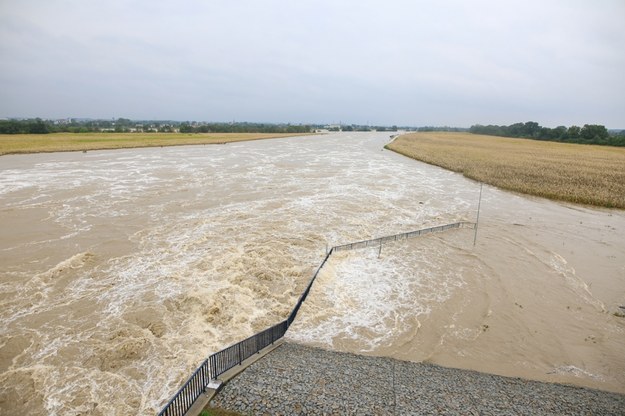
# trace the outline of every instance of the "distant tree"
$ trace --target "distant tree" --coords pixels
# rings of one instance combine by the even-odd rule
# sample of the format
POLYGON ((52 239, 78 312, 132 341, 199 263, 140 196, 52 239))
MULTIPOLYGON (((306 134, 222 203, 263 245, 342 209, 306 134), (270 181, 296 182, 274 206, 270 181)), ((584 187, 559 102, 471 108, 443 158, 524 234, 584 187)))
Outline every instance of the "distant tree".
POLYGON ((0 123, 0 134, 17 134, 22 133, 20 124, 16 121, 12 120, 1 120, 0 123))
POLYGON ((537 122, 529 121, 524 124, 524 127, 523 132, 524 132, 523 136, 528 137, 539 137, 541 127, 537 122))
POLYGON ((606 142, 609 137, 609 134, 605 126, 601 125, 593 125, 585 124, 580 131, 580 136, 582 139, 584 141, 592 143, 599 143, 606 142))
POLYGON ((554 132, 553 129, 547 128, 549 127, 541 127, 538 133, 535 137, 536 138, 542 140, 554 140, 558 138, 553 136, 554 132))
POLYGON ((525 124, 523 123, 515 123, 507 127, 508 135, 512 137, 522 137, 525 133, 525 124))
POLYGON ((572 126, 568 128, 565 126, 559 126, 553 129, 538 125, 538 123, 532 121, 524 123, 516 123, 508 126, 486 125, 474 125, 470 127, 469 132, 476 134, 481 134, 508 137, 515 137, 554 141, 562 141, 576 143, 596 144, 618 146, 625 146, 625 136, 619 136, 618 131, 610 133, 603 125, 591 125, 587 124, 581 128, 577 126, 572 126))
POLYGON ((553 140, 564 141, 567 139, 567 127, 565 126, 559 126, 553 129, 552 128, 552 132, 551 136, 553 137, 553 140))
POLYGON ((578 126, 573 125, 568 128, 567 134, 568 138, 572 140, 573 141, 579 140, 581 128, 578 126))
POLYGON ((182 123, 179 128, 179 131, 182 133, 192 133, 193 131, 193 127, 188 123, 182 123))

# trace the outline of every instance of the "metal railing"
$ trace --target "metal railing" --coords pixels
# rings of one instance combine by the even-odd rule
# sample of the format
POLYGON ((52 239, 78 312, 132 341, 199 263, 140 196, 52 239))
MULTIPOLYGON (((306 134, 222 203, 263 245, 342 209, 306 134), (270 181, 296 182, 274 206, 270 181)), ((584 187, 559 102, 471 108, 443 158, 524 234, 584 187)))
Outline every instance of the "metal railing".
POLYGON ((250 337, 213 354, 209 358, 211 379, 214 380, 219 376, 234 367, 241 364, 243 361, 252 356, 284 336, 288 327, 286 320, 250 337))
POLYGON ((467 226, 474 226, 474 223, 466 222, 457 222, 455 223, 432 227, 415 231, 403 233, 367 240, 351 243, 333 247, 333 251, 338 251, 351 250, 375 246, 385 243, 395 241, 416 237, 431 233, 445 231, 450 229, 466 227, 467 226))
POLYGON ((291 325, 295 318, 302 304, 306 299, 311 289, 313 284, 321 270, 335 249, 332 248, 327 253, 319 267, 317 269, 306 288, 298 300, 298 301, 292 311, 287 320, 287 328, 291 325))
POLYGON ((319 273, 330 257, 335 251, 349 250, 373 246, 392 241, 396 241, 415 237, 434 232, 438 232, 476 224, 467 222, 458 222, 456 223, 373 239, 333 247, 328 251, 287 319, 263 331, 213 354, 199 366, 190 378, 161 411, 158 416, 183 416, 191 407, 195 401, 204 391, 210 380, 215 380, 224 373, 240 364, 248 358, 259 352, 284 336, 289 327, 293 323, 302 304, 306 299, 319 273))
POLYGON ((295 318, 302 304, 306 299, 315 280, 330 256, 333 250, 329 250, 319 267, 317 269, 289 316, 286 320, 266 330, 252 336, 242 341, 213 354, 209 358, 211 379, 215 379, 222 374, 240 364, 246 359, 259 352, 279 339, 283 337, 295 318))
POLYGON ((210 382, 209 371, 209 360, 207 359, 199 366, 187 381, 164 407, 158 416, 183 416, 189 409, 200 395, 205 391, 205 386, 210 382))

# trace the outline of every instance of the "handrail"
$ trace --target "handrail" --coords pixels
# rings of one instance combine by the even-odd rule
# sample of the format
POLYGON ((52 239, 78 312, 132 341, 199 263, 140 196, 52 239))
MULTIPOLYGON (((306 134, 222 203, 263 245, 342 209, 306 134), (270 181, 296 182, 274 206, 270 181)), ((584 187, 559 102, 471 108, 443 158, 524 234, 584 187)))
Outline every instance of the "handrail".
POLYGON ((235 366, 240 365, 246 359, 265 348, 284 336, 289 327, 293 322, 302 304, 306 299, 319 273, 330 257, 335 251, 349 250, 367 247, 382 243, 410 238, 430 233, 443 231, 454 228, 460 228, 465 225, 476 225, 469 222, 456 222, 456 223, 433 227, 420 230, 351 243, 332 247, 327 253, 291 312, 286 320, 279 323, 246 339, 221 350, 211 355, 197 368, 193 374, 157 416, 183 416, 191 407, 204 390, 208 383, 235 366))
POLYGON ((182 387, 178 391, 168 403, 164 407, 158 416, 183 416, 201 394, 205 391, 205 387, 209 381, 209 370, 208 359, 206 359, 195 371, 182 387))
POLYGON ((219 376, 237 365, 239 365, 246 359, 259 352, 282 337, 286 332, 294 320, 302 304, 305 300, 316 278, 334 250, 330 250, 326 255, 319 267, 317 269, 289 316, 286 320, 268 329, 213 354, 209 358, 211 379, 215 380, 219 376))
POLYGON ((211 380, 215 380, 219 376, 235 366, 239 365, 245 360, 273 343, 284 336, 288 327, 288 323, 286 320, 263 331, 213 354, 209 357, 210 365, 210 374, 211 380))

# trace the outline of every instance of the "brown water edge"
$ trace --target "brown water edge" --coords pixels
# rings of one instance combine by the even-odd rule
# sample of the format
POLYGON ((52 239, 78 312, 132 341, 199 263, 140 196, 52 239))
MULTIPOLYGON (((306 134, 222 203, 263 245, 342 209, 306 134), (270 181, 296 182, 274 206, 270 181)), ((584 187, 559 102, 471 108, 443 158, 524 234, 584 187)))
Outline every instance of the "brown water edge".
MULTIPOLYGON (((549 382, 565 383, 621 393, 625 393, 625 318, 617 316, 620 305, 625 305, 625 247, 623 243, 624 217, 615 211, 599 211, 565 205, 551 212, 553 202, 537 199, 528 202, 541 208, 523 212, 526 205, 519 197, 514 222, 502 221, 498 214, 502 207, 489 201, 485 204, 476 247, 472 246, 473 230, 460 230, 384 245, 379 259, 377 248, 336 253, 320 275, 288 336, 293 341, 335 350, 394 358, 549 382), (390 312, 379 304, 395 305, 390 312), (403 280, 402 285, 388 282, 403 280)), ((489 193, 504 194, 491 188, 489 193)))

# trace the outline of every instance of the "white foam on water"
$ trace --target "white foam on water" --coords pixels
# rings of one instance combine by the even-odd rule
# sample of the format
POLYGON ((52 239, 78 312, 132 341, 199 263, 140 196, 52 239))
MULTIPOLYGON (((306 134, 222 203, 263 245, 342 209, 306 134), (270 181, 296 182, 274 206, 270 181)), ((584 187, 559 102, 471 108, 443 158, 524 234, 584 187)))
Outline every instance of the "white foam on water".
POLYGON ((568 286, 578 293, 580 297, 584 299, 584 301, 592 305, 602 312, 606 312, 606 308, 603 302, 602 302, 593 295, 587 283, 580 277, 576 273, 575 269, 569 265, 566 259, 558 253, 551 253, 548 263, 552 269, 565 279, 568 286))
POLYGON ((555 374, 561 374, 572 375, 579 378, 590 378, 595 380, 604 381, 605 379, 603 376, 595 374, 581 368, 577 367, 573 365, 569 365, 565 366, 561 366, 554 369, 555 374))
MULTIPOLYGON (((473 218, 477 202, 477 186, 459 175, 407 160, 379 148, 388 140, 385 133, 319 136, 212 146, 200 146, 6 157, 11 169, 0 169, 0 203, 27 216, 30 208, 44 211, 37 224, 50 225, 49 235, 12 240, 13 249, 0 251, 11 272, 0 274, 0 313, 3 337, 24 337, 28 350, 0 378, 9 386, 18 372, 32 374, 46 404, 38 413, 63 414, 93 411, 93 405, 104 414, 155 413, 208 354, 285 319, 324 255, 325 247, 473 218), (72 257, 90 252, 94 257, 74 268, 72 257), (67 261, 71 264, 51 278, 40 275, 67 261), (24 260, 12 261, 18 251, 24 260)), ((419 318, 464 286, 462 267, 453 272, 443 266, 450 247, 424 244, 403 252, 403 243, 385 246, 380 260, 375 249, 334 256, 312 290, 321 292, 318 311, 312 310, 314 295, 304 304, 310 314, 300 312, 292 334, 302 340, 317 338, 330 345, 342 337, 357 343, 367 352, 384 345, 419 326, 419 318)))
POLYGON ((434 306, 447 300, 457 290, 464 286, 461 267, 455 271, 443 270, 441 259, 448 255, 446 248, 437 254, 423 246, 405 241, 383 244, 381 257, 378 247, 335 253, 322 271, 307 302, 302 316, 289 331, 288 337, 295 341, 325 345, 333 347, 347 340, 362 352, 371 352, 379 348, 388 347, 400 337, 418 330, 421 319, 429 314, 434 306))
POLYGON ((88 252, 82 252, 74 255, 64 260, 47 270, 35 274, 31 277, 27 278, 25 283, 23 283, 23 273, 13 273, 16 278, 3 282, 3 288, 9 292, 16 292, 13 296, 3 303, 5 307, 2 316, 2 322, 0 326, 2 334, 8 334, 10 324, 34 313, 41 313, 47 311, 57 303, 64 300, 61 298, 52 298, 51 294, 54 292, 54 285, 58 283, 59 277, 68 272, 73 272, 83 267, 94 255, 88 252), (12 283, 10 282, 21 282, 18 284, 12 283))

